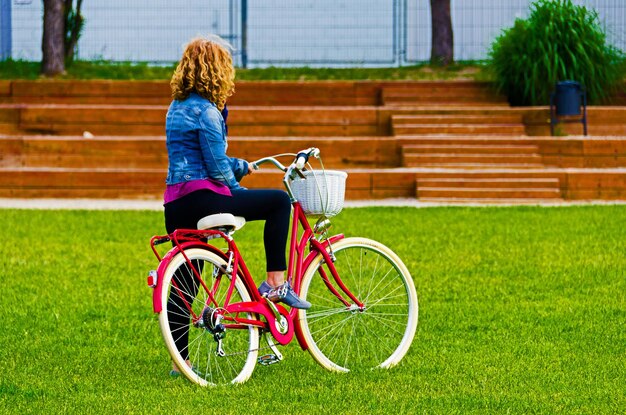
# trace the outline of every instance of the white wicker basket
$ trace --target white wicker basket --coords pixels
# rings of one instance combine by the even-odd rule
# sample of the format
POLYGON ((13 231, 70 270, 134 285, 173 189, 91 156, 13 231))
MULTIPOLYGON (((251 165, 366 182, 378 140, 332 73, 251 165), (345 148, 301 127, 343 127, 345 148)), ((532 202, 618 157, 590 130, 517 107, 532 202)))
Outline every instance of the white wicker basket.
POLYGON ((298 178, 291 183, 292 192, 295 197, 300 203, 306 216, 322 216, 331 217, 336 215, 342 210, 345 196, 345 188, 347 173, 342 171, 328 170, 309 170, 303 172, 305 179, 298 178))

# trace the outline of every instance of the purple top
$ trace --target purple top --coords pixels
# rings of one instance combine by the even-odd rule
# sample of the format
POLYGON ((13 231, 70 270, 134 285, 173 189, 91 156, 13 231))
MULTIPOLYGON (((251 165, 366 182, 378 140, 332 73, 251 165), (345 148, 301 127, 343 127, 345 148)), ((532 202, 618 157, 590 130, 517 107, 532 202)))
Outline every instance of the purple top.
POLYGON ((225 196, 232 196, 230 189, 223 183, 213 179, 207 178, 208 179, 192 180, 183 182, 172 185, 167 185, 164 194, 164 204, 171 202, 197 190, 206 189, 225 196))

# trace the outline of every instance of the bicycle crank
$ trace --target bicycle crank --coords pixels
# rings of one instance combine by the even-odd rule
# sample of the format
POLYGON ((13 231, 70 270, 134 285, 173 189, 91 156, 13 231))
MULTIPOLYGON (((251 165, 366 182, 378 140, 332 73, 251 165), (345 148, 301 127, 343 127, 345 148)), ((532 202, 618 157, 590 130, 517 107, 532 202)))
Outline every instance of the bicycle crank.
POLYGON ((273 341, 273 339, 271 335, 265 332, 262 336, 266 341, 269 347, 273 353, 271 353, 261 356, 257 359, 258 363, 262 365, 267 366, 277 363, 283 360, 283 355, 278 349, 277 345, 273 341))

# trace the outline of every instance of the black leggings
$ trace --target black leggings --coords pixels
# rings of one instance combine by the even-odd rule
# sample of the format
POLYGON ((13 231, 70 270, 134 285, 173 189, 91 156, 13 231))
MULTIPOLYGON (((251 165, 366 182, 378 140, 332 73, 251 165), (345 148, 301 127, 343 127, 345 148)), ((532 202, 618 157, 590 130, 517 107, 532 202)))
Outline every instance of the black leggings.
POLYGON ((246 190, 248 189, 232 190, 232 196, 226 196, 215 193, 209 190, 198 190, 165 205, 165 223, 167 232, 170 233, 177 229, 196 229, 198 220, 208 215, 220 213, 230 213, 236 216, 242 216, 248 221, 265 220, 264 237, 267 271, 286 271, 285 251, 288 234, 291 209, 289 197, 286 192, 280 190, 260 189, 246 190))
MULTIPOLYGON (((289 197, 284 191, 276 190, 247 190, 243 189, 232 191, 232 196, 223 196, 207 190, 198 190, 165 205, 165 219, 166 229, 169 234, 177 229, 196 229, 198 220, 208 215, 220 213, 230 213, 236 216, 242 216, 248 221, 265 220, 264 241, 266 256, 267 271, 286 271, 285 251, 289 225, 291 208, 289 197)), ((186 303, 191 303, 196 295, 199 286, 192 273, 181 268, 174 275, 174 280, 183 293, 172 291, 168 300, 168 316, 170 327, 175 343, 183 358, 188 359, 189 314, 186 303)), ((202 264, 193 264, 198 269, 202 264)))

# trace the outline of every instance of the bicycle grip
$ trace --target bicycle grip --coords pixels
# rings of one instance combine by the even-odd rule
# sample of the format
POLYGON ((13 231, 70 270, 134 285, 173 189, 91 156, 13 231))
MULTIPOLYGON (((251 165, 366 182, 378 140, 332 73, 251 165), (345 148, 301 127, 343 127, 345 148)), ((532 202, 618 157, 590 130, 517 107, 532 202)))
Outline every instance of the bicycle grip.
POLYGON ((305 156, 307 155, 301 155, 299 154, 296 160, 296 164, 295 162, 296 167, 298 170, 302 170, 307 161, 308 157, 305 156))

